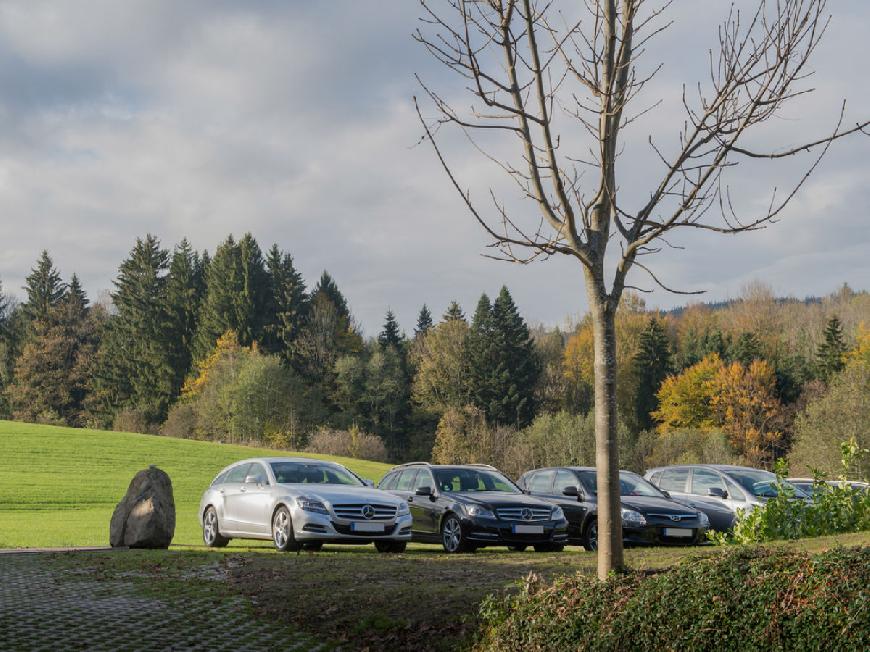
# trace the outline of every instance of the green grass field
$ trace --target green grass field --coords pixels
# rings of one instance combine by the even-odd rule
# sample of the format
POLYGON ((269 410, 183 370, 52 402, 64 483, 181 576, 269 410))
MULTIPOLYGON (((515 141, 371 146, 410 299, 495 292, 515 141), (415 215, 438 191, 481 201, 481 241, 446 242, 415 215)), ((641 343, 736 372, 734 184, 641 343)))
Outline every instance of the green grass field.
MULTIPOLYGON (((153 464, 167 472, 172 479, 177 516, 174 544, 195 545, 201 542, 196 510, 202 493, 220 469, 235 460, 264 455, 292 455, 263 449, 146 435, 38 425, 0 420, 0 548, 108 545, 109 522, 115 506, 123 496, 135 472, 153 464)), ((342 463, 362 477, 379 480, 390 466, 376 462, 305 454, 342 463)))

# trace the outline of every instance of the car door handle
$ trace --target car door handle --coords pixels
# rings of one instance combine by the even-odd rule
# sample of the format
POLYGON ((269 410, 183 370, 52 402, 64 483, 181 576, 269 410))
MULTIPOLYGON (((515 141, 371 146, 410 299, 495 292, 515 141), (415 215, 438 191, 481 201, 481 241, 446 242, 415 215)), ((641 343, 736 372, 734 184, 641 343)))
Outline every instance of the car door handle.
POLYGON ((407 499, 408 504, 409 503, 413 502, 413 497, 409 496, 407 499))
POLYGON ((244 493, 248 490, 244 487, 241 487, 240 490, 241 493, 244 493))

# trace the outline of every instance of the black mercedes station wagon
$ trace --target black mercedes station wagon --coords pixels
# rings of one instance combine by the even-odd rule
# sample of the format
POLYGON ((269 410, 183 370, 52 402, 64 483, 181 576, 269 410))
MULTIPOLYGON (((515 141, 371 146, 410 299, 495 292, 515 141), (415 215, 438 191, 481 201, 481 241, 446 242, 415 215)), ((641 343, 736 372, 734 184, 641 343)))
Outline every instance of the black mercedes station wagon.
POLYGON ((412 540, 427 543, 441 543, 448 553, 467 552, 486 546, 507 546, 518 551, 532 545, 537 552, 562 550, 567 541, 567 522, 561 507, 524 494, 516 485, 493 467, 485 465, 433 465, 426 463, 411 463, 395 467, 379 482, 379 488, 395 494, 408 502, 413 517, 412 540))
MULTIPOLYGON (((627 471, 620 471, 620 491, 623 537, 626 545, 681 545, 703 543, 710 525, 708 517, 701 511, 676 502, 637 474, 627 471)), ((547 501, 562 508, 569 522, 568 532, 570 544, 582 545, 588 550, 596 550, 598 545, 596 470, 587 466, 538 469, 527 472, 517 482, 525 493, 547 501)))

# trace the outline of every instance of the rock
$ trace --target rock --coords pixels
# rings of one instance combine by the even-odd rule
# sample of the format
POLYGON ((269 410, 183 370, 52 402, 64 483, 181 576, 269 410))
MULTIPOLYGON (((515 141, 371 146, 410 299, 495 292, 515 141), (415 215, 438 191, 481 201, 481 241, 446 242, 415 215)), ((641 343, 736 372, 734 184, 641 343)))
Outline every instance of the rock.
POLYGON ((152 465, 148 469, 140 471, 133 478, 124 497, 118 504, 112 516, 110 524, 110 546, 115 547, 127 546, 133 548, 168 548, 174 535, 176 516, 171 480, 165 472, 152 465))

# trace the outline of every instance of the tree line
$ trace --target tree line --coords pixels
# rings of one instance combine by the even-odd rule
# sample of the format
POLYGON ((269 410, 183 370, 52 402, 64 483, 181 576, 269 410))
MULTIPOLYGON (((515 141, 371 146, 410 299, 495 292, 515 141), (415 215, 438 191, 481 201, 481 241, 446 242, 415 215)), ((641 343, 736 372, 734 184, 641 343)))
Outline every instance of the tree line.
MULTIPOLYGON (((307 285, 289 253, 274 245, 265 254, 250 233, 237 240, 230 235, 212 253, 196 251, 186 239, 168 250, 153 236, 140 237, 119 267, 109 301, 92 304, 74 273, 66 282, 44 251, 25 280, 25 298, 19 305, 0 290, 0 416, 38 422, 132 430, 225 441, 257 442, 287 448, 365 454, 391 460, 496 461, 508 470, 544 463, 594 464, 593 333, 589 315, 563 328, 529 328, 505 286, 494 299, 483 293, 469 318, 455 301, 438 318, 423 304, 412 334, 406 335, 389 309, 377 337, 366 338, 335 280, 325 271, 313 286, 307 285)), ((865 419, 867 409, 853 389, 864 382, 870 295, 846 287, 819 302, 780 301, 762 284, 749 285, 739 299, 716 308, 699 304, 669 313, 647 310, 640 296, 626 293, 616 315, 618 439, 625 466, 637 468, 674 461, 738 461, 765 466, 794 450, 809 461, 820 456, 820 441, 850 431, 848 423, 828 434, 812 414, 831 416, 822 402, 853 401, 846 414, 865 419)))

